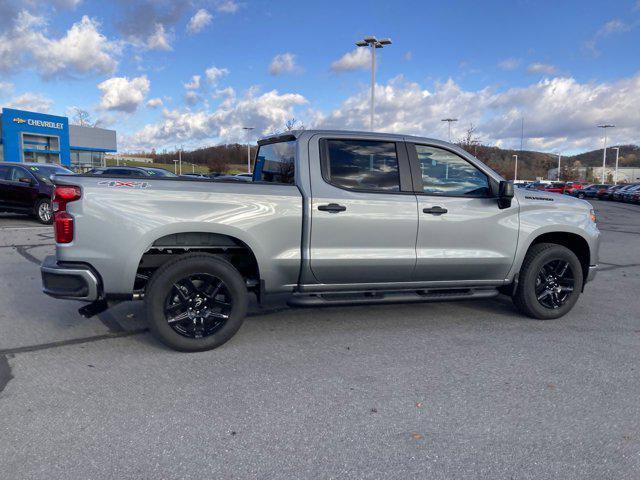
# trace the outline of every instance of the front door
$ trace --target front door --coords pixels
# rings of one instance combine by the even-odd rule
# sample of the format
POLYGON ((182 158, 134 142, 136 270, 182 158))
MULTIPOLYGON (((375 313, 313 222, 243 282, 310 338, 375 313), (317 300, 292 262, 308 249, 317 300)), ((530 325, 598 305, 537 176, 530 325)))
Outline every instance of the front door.
POLYGON ((497 200, 493 195, 488 176, 477 167, 457 153, 437 146, 408 144, 409 155, 418 175, 416 184, 419 220, 417 243, 417 262, 413 279, 417 281, 503 281, 511 267, 515 255, 519 229, 518 210, 515 198, 511 207, 500 210, 497 200))
POLYGON ((409 281, 416 263, 415 244, 418 219, 416 197, 411 191, 410 172, 404 142, 382 141, 338 136, 337 138, 323 139, 314 145, 320 153, 320 165, 316 155, 311 155, 312 161, 310 167, 312 183, 310 259, 311 270, 318 281, 324 284, 380 283, 409 281))

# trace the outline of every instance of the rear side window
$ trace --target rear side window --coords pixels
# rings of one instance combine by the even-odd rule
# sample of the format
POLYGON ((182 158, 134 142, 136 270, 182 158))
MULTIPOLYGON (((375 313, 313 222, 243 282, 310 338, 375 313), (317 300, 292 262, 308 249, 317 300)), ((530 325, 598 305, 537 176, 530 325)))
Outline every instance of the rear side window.
POLYGON ((7 180, 10 167, 8 166, 0 166, 0 180, 7 180))
POLYGON ((375 192, 400 192, 400 181, 396 143, 392 142, 360 140, 336 140, 326 140, 324 151, 323 172, 324 179, 331 184, 344 189, 375 192))
POLYGON ((273 143, 260 146, 257 154, 256 163, 253 176, 253 181, 285 184, 295 184, 295 164, 296 144, 295 140, 288 141, 273 143))

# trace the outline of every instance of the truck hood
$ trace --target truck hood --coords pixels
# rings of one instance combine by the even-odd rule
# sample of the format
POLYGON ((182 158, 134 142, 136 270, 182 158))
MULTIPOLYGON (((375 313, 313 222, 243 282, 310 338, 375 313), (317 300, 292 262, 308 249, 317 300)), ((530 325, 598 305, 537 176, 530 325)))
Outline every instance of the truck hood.
POLYGON ((520 188, 516 188, 514 193, 521 208, 532 208, 537 209, 541 208, 558 209, 562 209, 566 210, 573 209, 589 212, 593 207, 589 202, 568 195, 550 192, 535 190, 529 190, 520 188))

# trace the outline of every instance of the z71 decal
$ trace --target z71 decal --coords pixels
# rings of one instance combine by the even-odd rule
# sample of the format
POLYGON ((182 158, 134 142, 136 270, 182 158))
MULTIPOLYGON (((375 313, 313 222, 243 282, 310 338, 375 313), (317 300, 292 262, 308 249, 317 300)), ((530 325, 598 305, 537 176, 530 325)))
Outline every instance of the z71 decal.
POLYGON ((98 182, 98 185, 103 186, 114 188, 129 188, 140 189, 149 188, 149 182, 131 181, 106 180, 98 182))

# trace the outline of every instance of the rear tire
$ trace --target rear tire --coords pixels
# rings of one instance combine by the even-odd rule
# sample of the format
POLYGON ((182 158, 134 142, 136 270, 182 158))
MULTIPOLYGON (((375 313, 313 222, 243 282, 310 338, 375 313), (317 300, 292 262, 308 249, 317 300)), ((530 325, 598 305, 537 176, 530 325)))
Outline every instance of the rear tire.
POLYGON ((225 343, 233 337, 242 324, 247 312, 248 294, 244 280, 235 267, 222 258, 206 253, 184 254, 167 262, 157 269, 151 277, 145 293, 145 306, 147 321, 153 334, 166 345, 178 351, 193 352, 214 349, 225 343))
POLYGON ((36 204, 34 208, 34 214, 36 218, 40 223, 45 224, 52 224, 53 220, 53 212, 51 202, 51 200, 47 198, 41 198, 36 204))
POLYGON ((561 317, 570 311, 578 300, 583 284, 583 275, 582 266, 576 255, 566 247, 557 244, 547 243, 541 243, 535 245, 528 251, 520 271, 519 281, 513 301, 518 310, 529 317, 542 320, 555 319, 561 317))

